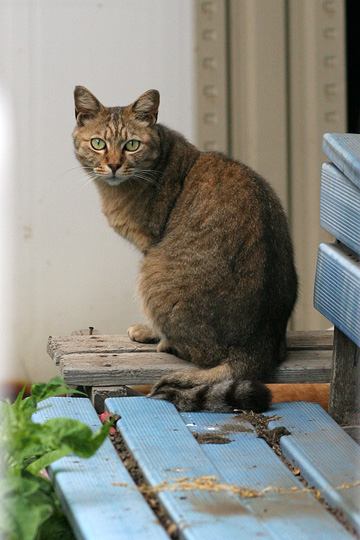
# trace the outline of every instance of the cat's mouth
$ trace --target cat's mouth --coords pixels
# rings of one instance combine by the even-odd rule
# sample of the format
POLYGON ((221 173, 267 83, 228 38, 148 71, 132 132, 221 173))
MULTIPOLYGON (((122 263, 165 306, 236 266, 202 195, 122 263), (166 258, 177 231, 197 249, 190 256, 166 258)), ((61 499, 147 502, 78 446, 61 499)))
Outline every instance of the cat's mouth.
POLYGON ((113 186, 117 186, 126 181, 127 179, 127 177, 123 178, 115 177, 106 177, 108 178, 104 178, 104 180, 108 185, 113 186))
POLYGON ((127 175, 117 176, 112 176, 105 174, 101 174, 97 173, 96 179, 106 183, 110 186, 117 186, 123 183, 128 180, 131 177, 127 175))

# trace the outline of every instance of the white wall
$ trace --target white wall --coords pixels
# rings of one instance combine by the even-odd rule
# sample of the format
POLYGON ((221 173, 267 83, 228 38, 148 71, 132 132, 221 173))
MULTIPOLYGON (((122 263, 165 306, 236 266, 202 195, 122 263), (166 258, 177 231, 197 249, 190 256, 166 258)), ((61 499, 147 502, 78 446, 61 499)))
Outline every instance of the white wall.
POLYGON ((14 139, 10 172, 5 179, 10 185, 8 207, 12 210, 13 224, 8 220, 7 227, 15 255, 6 258, 14 263, 12 274, 15 294, 14 311, 16 318, 1 330, 8 335, 13 330, 15 348, 9 359, 12 377, 44 380, 56 372, 45 352, 48 335, 66 335, 77 329, 93 325, 105 333, 124 333, 128 325, 141 319, 140 303, 136 296, 136 276, 139 256, 134 249, 110 229, 101 213, 96 189, 86 179, 73 155, 71 133, 74 123, 73 100, 72 94, 75 84, 83 84, 93 91, 105 105, 122 105, 130 102, 146 89, 157 88, 161 94, 160 121, 174 127, 192 139, 194 135, 192 1, 186 0, 2 0, 0 10, 0 87, 10 102, 10 112, 13 116, 14 139))

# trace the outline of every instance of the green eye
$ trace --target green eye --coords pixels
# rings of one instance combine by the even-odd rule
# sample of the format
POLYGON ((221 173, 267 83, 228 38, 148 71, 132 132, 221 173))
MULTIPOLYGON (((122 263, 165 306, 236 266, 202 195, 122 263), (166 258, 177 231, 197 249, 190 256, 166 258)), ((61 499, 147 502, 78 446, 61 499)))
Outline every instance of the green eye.
POLYGON ((92 138, 90 142, 91 142, 91 146, 96 150, 103 150, 106 146, 106 144, 104 140, 100 138, 92 138))
POLYGON ((125 149, 130 152, 134 152, 135 151, 139 148, 140 144, 140 141, 133 139, 134 140, 129 140, 125 145, 125 149))

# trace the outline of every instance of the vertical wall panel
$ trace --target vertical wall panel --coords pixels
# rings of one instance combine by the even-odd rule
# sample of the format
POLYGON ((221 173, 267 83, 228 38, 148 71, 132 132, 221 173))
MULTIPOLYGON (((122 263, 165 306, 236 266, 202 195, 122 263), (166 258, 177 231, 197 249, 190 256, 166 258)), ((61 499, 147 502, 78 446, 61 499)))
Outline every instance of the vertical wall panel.
MULTIPOLYGON (((319 199, 321 163, 325 159, 321 150, 323 132, 345 131, 345 122, 344 1, 338 0, 224 0, 224 8, 228 15, 225 19, 225 38, 213 43, 212 54, 224 59, 224 66, 228 66, 226 86, 222 105, 228 117, 228 140, 224 151, 252 167, 270 181, 278 194, 288 215, 291 227, 300 282, 299 298, 292 322, 293 329, 314 329, 329 326, 328 322, 312 308, 315 264, 318 243, 326 238, 319 225, 319 199)), ((204 73, 199 70, 198 122, 201 127, 203 121, 204 98, 201 88, 204 73)), ((201 35, 205 18, 205 13, 198 8, 197 33, 201 35)), ((204 7, 214 2, 198 2, 204 7)))
POLYGON ((196 33, 196 67, 197 95, 197 109, 198 126, 197 143, 202 150, 209 151, 221 151, 225 153, 229 153, 228 126, 228 82, 227 59, 228 46, 227 41, 227 0, 200 0, 195 3, 196 33))
POLYGON ((244 162, 268 179, 277 192, 285 208, 288 208, 287 162, 287 108, 286 85, 286 44, 284 0, 230 0, 230 25, 231 45, 230 58, 231 74, 229 83, 231 90, 231 108, 230 112, 232 156, 244 162))
POLYGON ((295 244, 297 266, 300 277, 300 295, 294 318, 295 328, 304 329, 325 327, 330 325, 312 306, 315 269, 317 250, 319 243, 329 237, 320 229, 319 219, 321 163, 326 159, 322 152, 322 136, 324 132, 342 132, 346 130, 344 54, 344 6, 342 0, 326 0, 322 1, 304 0, 289 0, 289 27, 290 107, 289 111, 290 125, 291 204, 292 232, 295 244))

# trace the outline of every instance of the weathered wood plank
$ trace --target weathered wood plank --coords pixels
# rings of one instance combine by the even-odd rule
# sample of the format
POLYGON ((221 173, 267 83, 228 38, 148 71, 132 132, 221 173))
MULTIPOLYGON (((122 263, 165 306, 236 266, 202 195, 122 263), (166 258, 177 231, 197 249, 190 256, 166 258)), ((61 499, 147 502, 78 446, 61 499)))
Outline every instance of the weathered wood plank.
POLYGON ((134 385, 152 383, 160 378, 161 376, 171 372, 187 369, 195 369, 194 365, 187 362, 167 353, 145 352, 140 353, 106 354, 97 355, 95 354, 71 354, 62 357, 59 366, 60 372, 66 381, 72 385, 101 386, 134 385))
POLYGON ((89 396, 93 405, 95 409, 98 413, 102 413, 104 410, 104 402, 106 398, 113 397, 123 397, 128 396, 128 388, 125 386, 110 386, 106 387, 91 387, 89 390, 89 396))
POLYGON ((302 474, 309 484, 320 490, 322 495, 329 505, 339 510, 360 533, 360 447, 319 405, 305 402, 273 404, 272 410, 265 415, 277 414, 280 418, 270 422, 268 427, 273 428, 285 425, 291 434, 282 436, 280 440, 281 449, 287 459, 301 469, 302 474))
MULTIPOLYGON (((118 455, 110 440, 106 439, 94 456, 88 459, 79 458, 72 455, 63 458, 50 465, 49 469, 64 509, 78 540, 128 540, 167 540, 168 536, 138 490, 133 480, 118 455)), ((95 431, 101 425, 96 413, 89 400, 82 398, 51 398, 40 403, 38 411, 34 416, 35 422, 44 422, 50 418, 65 417, 82 421, 95 431)))
POLYGON ((276 373, 266 382, 277 383, 308 383, 313 382, 324 383, 329 382, 331 370, 332 350, 296 350, 288 352, 288 359, 281 365, 276 373))
MULTIPOLYGON (((81 353, 100 353, 109 354, 114 353, 118 354, 134 352, 156 352, 156 344, 142 344, 131 341, 130 338, 124 335, 73 335, 62 337, 49 336, 47 351, 51 358, 57 363, 64 356, 68 354, 81 353)), ((333 331, 325 330, 319 331, 289 331, 287 335, 287 346, 289 350, 325 350, 332 349, 333 335, 333 331)))
POLYGON ((333 357, 333 367, 331 377, 329 408, 330 415, 339 423, 342 424, 351 425, 359 423, 360 413, 360 348, 345 335, 339 329, 335 328, 335 333, 333 357))
POLYGON ((328 330, 304 331, 287 331, 287 350, 331 350, 333 346, 333 330, 332 329, 328 330))
POLYGON ((149 392, 151 387, 136 386, 134 387, 127 386, 121 385, 123 386, 100 386, 88 387, 89 396, 94 407, 98 413, 102 413, 104 410, 104 403, 105 399, 112 397, 142 396, 145 394, 141 390, 149 388, 146 393, 149 392))
MULTIPOLYGON (((62 375, 67 383, 72 385, 95 386, 106 386, 150 384, 158 380, 161 376, 178 370, 195 369, 194 365, 167 353, 144 352, 134 353, 118 354, 68 354, 61 358, 59 366, 62 375)), ((331 369, 331 350, 315 351, 306 350, 298 351, 289 351, 289 359, 281 365, 277 373, 267 381, 280 383, 297 382, 329 382, 331 369)))
POLYGON ((47 351, 51 358, 58 364, 61 358, 67 354, 80 353, 84 354, 89 353, 97 353, 106 354, 117 353, 115 354, 138 352, 156 352, 156 344, 144 344, 131 341, 129 337, 124 335, 79 335, 75 336, 58 337, 50 336, 48 340, 47 351))

